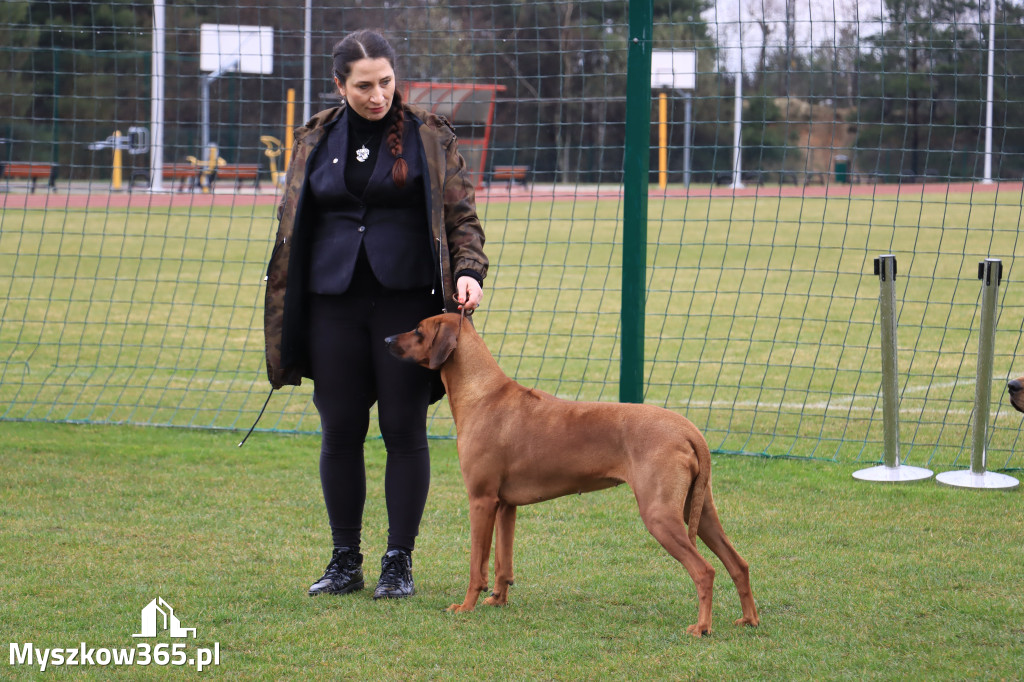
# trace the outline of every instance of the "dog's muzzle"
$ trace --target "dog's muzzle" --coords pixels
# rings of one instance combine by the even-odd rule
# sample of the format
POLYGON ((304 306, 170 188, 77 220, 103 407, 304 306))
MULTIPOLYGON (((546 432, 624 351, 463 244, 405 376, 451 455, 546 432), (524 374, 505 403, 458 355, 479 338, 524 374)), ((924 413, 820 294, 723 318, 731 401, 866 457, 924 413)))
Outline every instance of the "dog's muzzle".
POLYGON ((1010 396, 1011 405, 1020 412, 1024 412, 1024 387, 1024 383, 1019 379, 1015 379, 1008 382, 1007 389, 1010 396))

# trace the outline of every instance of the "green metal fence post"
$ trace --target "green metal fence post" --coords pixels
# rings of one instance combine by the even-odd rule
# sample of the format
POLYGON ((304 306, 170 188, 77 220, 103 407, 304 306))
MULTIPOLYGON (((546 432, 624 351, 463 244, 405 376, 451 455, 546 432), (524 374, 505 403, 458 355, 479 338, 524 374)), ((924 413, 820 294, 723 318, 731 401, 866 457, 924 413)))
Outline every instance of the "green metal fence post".
POLYGON ((651 39, 653 28, 653 0, 632 0, 629 5, 629 30, 624 175, 622 288, 620 338, 620 402, 643 403, 644 336, 648 184, 651 113, 651 39))

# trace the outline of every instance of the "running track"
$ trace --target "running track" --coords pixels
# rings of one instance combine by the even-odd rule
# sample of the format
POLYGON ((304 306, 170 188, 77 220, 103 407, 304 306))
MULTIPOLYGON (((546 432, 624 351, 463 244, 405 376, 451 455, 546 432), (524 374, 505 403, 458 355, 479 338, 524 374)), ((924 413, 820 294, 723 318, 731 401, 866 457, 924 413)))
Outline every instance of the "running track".
MULTIPOLYGON (((11 192, 0 193, 0 209, 27 209, 40 210, 124 208, 141 209, 166 207, 192 209, 214 206, 237 206, 274 205, 280 200, 276 192, 224 192, 213 194, 170 192, 154 194, 139 190, 134 193, 80 190, 63 191, 59 190, 34 194, 11 192)), ((830 197, 919 196, 923 195, 1006 194, 1019 197, 1024 196, 1024 182, 1013 181, 988 184, 967 182, 948 183, 852 185, 840 184, 797 187, 785 186, 764 186, 739 189, 703 186, 691 188, 650 189, 649 195, 651 199, 692 197, 707 198, 774 197, 830 197)), ((596 198, 609 199, 622 198, 623 188, 617 185, 565 185, 537 184, 530 188, 497 186, 477 190, 477 200, 482 203, 489 200, 512 201, 574 200, 596 198)))

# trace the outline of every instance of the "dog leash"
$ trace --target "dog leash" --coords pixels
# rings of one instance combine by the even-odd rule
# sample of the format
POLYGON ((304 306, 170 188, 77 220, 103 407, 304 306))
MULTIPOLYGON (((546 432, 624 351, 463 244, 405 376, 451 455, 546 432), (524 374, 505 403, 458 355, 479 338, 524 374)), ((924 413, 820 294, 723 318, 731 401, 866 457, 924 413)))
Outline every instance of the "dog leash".
POLYGON ((239 442, 238 447, 242 447, 249 437, 253 432, 264 413, 275 390, 272 388, 265 401, 255 421, 241 441, 239 442))

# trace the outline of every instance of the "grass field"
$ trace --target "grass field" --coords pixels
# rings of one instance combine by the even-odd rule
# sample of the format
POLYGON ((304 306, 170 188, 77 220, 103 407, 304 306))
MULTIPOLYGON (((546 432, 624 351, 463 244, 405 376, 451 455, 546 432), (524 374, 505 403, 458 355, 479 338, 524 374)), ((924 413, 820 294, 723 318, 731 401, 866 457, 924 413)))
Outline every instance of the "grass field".
MULTIPOLYGON (((896 487, 855 482, 850 464, 718 455, 714 459, 714 494, 728 534, 748 562, 763 623, 758 629, 734 629, 739 600, 719 562, 701 547, 718 570, 713 635, 697 640, 684 633, 697 614, 695 590, 685 573, 644 530, 627 487, 521 508, 517 530, 516 579, 508 607, 452 616, 443 609, 464 596, 468 565, 467 505, 452 441, 432 443, 432 488, 414 560, 418 594, 407 602, 377 603, 365 592, 338 598, 308 598, 304 591, 326 563, 328 538, 316 467, 318 440, 315 436, 258 434, 240 450, 233 434, 177 429, 8 423, 0 447, 0 628, 7 642, 32 643, 39 648, 124 648, 139 645, 140 610, 159 595, 172 605, 183 626, 197 628, 189 647, 220 647, 220 664, 201 673, 173 666, 53 668, 0 664, 3 679, 127 679, 223 677, 233 679, 679 680, 1021 679, 1024 656, 1020 570, 1024 557, 1020 493, 984 493, 947 488, 931 482, 896 487)), ((363 528, 368 580, 374 581, 386 526, 382 497, 383 455, 379 440, 368 445, 369 500, 363 528)))
MULTIPOLYGON (((646 321, 646 401, 684 412, 703 428, 717 451, 870 463, 882 458, 878 286, 871 262, 880 254, 896 253, 903 460, 936 468, 968 465, 979 323, 977 263, 989 256, 1003 259, 988 467, 1021 469, 1021 418, 1002 401, 1002 384, 1021 372, 1023 306, 1015 283, 1014 262, 1020 252, 1021 196, 1015 192, 906 193, 896 195, 652 198, 649 210, 649 282, 646 321)), ((108 206, 42 210, 5 209, 0 217, 0 359, 0 419, 169 425, 243 429, 251 424, 265 396, 262 326, 263 274, 275 225, 273 206, 237 202, 230 206, 119 208, 108 206)), ((617 198, 490 200, 481 206, 492 267, 478 324, 505 371, 522 382, 570 399, 617 399, 621 205, 617 198)), ((312 433, 318 425, 307 386, 282 392, 272 402, 261 428, 312 433)), ((443 402, 432 416, 431 433, 451 436, 451 423, 443 402)))

